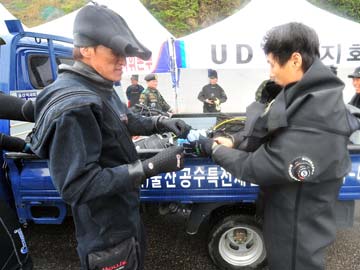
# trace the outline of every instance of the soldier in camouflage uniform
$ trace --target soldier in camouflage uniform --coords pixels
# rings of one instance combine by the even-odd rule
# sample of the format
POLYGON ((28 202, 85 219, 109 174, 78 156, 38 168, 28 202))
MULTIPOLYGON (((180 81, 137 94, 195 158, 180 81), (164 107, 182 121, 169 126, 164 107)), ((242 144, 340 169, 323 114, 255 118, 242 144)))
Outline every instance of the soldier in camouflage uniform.
POLYGON ((152 109, 156 109, 161 111, 164 112, 170 113, 174 113, 173 109, 170 106, 165 100, 160 93, 156 88, 158 83, 156 74, 147 74, 144 79, 147 83, 147 87, 141 94, 139 100, 140 104, 142 104, 152 109))

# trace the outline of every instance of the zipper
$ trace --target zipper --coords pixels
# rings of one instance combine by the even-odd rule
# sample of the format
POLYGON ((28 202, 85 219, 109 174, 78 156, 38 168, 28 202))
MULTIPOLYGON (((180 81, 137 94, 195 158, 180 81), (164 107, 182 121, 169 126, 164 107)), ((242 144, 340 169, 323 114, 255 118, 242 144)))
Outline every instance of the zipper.
MULTIPOLYGON (((21 266, 23 265, 21 261, 20 256, 17 251, 17 247, 13 238, 10 232, 8 227, 6 225, 1 217, 0 218, 0 222, 2 226, 6 232, 11 242, 13 249, 13 254, 15 254, 16 259, 19 265, 21 266)), ((11 254, 9 258, 12 256, 11 254)), ((3 267, 2 269, 4 269, 3 267)), ((6 268, 6 265, 5 266, 6 268)))
POLYGON ((291 270, 296 270, 296 265, 297 261, 296 258, 297 248, 297 244, 298 238, 297 240, 298 228, 298 215, 300 200, 302 192, 303 185, 302 183, 298 184, 300 185, 298 190, 296 194, 296 199, 295 204, 296 202, 294 217, 294 232, 293 234, 294 238, 292 244, 292 263, 291 270))

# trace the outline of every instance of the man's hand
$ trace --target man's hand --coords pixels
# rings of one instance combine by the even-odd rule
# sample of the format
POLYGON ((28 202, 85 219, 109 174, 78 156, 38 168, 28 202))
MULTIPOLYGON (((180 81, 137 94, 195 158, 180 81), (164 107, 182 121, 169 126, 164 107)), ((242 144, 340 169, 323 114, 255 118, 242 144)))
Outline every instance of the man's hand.
POLYGON ((154 156, 150 158, 143 161, 142 162, 143 169, 146 177, 148 178, 162 173, 180 170, 184 168, 184 156, 183 152, 184 150, 182 146, 173 146, 165 149, 154 156))
POLYGON ((206 99, 205 102, 209 104, 214 104, 214 100, 210 99, 206 99))
POLYGON ((184 168, 184 150, 182 146, 172 146, 174 147, 165 148, 164 150, 152 157, 143 161, 138 160, 133 163, 128 165, 128 170, 130 181, 132 182, 133 188, 138 189, 144 182, 148 178, 162 173, 180 170, 184 168))
POLYGON ((230 137, 226 137, 220 136, 222 137, 218 137, 214 138, 215 142, 218 144, 220 144, 230 148, 233 148, 234 146, 234 140, 230 137))
POLYGON ((156 127, 159 132, 173 132, 177 137, 182 138, 186 138, 188 134, 191 129, 191 126, 186 124, 183 120, 179 119, 172 119, 164 117, 160 117, 157 121, 156 127))

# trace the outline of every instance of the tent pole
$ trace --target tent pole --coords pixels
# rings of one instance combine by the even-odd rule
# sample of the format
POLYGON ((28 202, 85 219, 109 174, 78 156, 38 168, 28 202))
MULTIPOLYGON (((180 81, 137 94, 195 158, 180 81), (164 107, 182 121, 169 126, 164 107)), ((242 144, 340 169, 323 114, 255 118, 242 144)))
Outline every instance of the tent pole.
POLYGON ((172 79, 173 87, 175 95, 175 112, 178 113, 178 92, 177 94, 178 87, 179 73, 178 75, 179 69, 178 71, 176 60, 176 56, 175 39, 173 38, 170 39, 171 48, 169 48, 169 52, 171 49, 170 58, 170 70, 172 79))

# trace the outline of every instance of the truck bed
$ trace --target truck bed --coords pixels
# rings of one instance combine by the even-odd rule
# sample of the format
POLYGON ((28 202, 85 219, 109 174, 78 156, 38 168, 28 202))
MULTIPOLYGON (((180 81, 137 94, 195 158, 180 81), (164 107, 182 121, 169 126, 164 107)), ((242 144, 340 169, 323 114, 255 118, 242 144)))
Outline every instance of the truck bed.
MULTIPOLYGON (((230 202, 255 202, 258 194, 258 186, 241 180, 234 177, 219 166, 213 163, 210 158, 196 157, 187 157, 185 161, 185 167, 182 171, 163 174, 147 179, 141 190, 140 197, 143 202, 174 202, 184 204, 230 202)), ((30 221, 37 223, 61 223, 67 214, 67 207, 60 197, 53 185, 47 165, 47 161, 39 159, 33 155, 18 153, 6 153, 5 158, 7 164, 10 184, 12 189, 19 218, 22 223, 30 221)), ((345 178, 339 194, 339 200, 348 201, 360 199, 360 145, 349 145, 352 163, 352 170, 345 178)))

